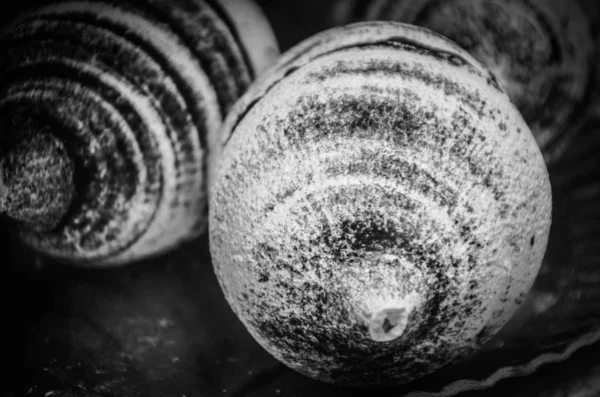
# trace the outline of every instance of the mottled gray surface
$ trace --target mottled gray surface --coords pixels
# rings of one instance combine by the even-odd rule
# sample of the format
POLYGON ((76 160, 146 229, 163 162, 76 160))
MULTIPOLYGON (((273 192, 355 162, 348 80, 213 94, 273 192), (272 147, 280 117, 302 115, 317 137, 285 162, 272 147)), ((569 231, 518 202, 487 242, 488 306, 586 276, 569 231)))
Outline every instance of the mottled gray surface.
MULTIPOLYGON (((210 242, 215 267, 227 298, 250 332, 275 356, 302 373, 329 382, 357 385, 402 384, 431 372, 454 359, 469 354, 495 334, 525 298, 541 264, 550 228, 551 193, 546 168, 539 150, 524 121, 488 72, 467 54, 439 36, 401 24, 370 23, 344 28, 315 37, 282 57, 273 74, 263 79, 235 106, 226 123, 227 140, 210 203, 210 242), (374 323, 385 310, 408 312, 405 332, 387 343, 372 339, 382 325, 374 323)), ((390 333, 397 320, 390 318, 385 328, 390 333)))

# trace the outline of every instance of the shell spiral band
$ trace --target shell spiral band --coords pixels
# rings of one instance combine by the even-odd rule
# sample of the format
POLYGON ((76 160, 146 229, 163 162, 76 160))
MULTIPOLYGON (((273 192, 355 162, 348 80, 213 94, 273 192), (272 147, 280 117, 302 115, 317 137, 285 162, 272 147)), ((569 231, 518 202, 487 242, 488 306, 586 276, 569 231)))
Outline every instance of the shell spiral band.
POLYGON ((551 190, 544 159, 525 121, 489 71, 454 43, 426 29, 399 23, 370 22, 349 25, 320 33, 291 49, 238 101, 225 121, 224 149, 209 204, 209 232, 212 260, 226 298, 255 339, 278 359, 299 372, 327 382, 366 386, 406 383, 430 373, 456 359, 474 352, 509 319, 527 294, 539 270, 546 247, 551 219, 551 190))
POLYGON ((339 0, 333 12, 334 22, 338 24, 367 20, 386 20, 402 22, 421 26, 437 32, 456 42, 493 72, 523 116, 537 141, 548 165, 553 164, 561 157, 583 123, 594 96, 591 83, 593 64, 593 53, 592 16, 584 13, 579 1, 564 0, 339 0))
POLYGON ((254 79, 278 55, 275 39, 259 9, 249 1, 219 0, 131 1, 64 1, 23 13, 0 32, 0 105, 1 175, 0 212, 8 219, 15 234, 35 250, 63 261, 94 266, 123 264, 156 254, 199 234, 206 229, 208 169, 222 121, 234 102, 254 79))

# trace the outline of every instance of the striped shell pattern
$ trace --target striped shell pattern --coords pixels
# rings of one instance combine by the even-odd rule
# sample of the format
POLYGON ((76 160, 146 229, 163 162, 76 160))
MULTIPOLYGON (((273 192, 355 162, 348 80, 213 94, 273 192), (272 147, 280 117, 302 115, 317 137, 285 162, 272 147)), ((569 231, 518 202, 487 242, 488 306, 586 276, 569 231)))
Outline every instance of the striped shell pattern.
POLYGON ((222 161, 215 173, 209 208, 209 233, 213 263, 227 300, 256 340, 274 356, 299 372, 324 381, 349 385, 405 384, 475 351, 508 320, 527 295, 540 266, 546 248, 551 216, 551 191, 544 159, 526 123, 489 71, 456 44, 428 30, 399 23, 368 22, 333 29, 309 38, 289 51, 235 105, 225 122, 222 161))
POLYGON ((0 139, 3 143, 0 205, 8 216, 16 220, 11 226, 22 240, 37 251, 63 261, 91 265, 122 264, 162 252, 180 242, 194 237, 206 229, 207 181, 205 173, 222 119, 250 83, 277 55, 275 38, 259 9, 252 2, 231 0, 119 1, 62 1, 30 11, 20 16, 0 32, 0 139), (23 191, 29 197, 23 202, 23 191))
POLYGON ((590 85, 593 51, 593 39, 588 18, 577 1, 566 0, 340 0, 334 8, 333 14, 334 21, 339 24, 365 20, 390 20, 413 24, 433 30, 458 43, 493 72, 521 113, 535 137, 548 165, 556 162, 564 152, 583 123, 584 116, 594 95, 590 85))

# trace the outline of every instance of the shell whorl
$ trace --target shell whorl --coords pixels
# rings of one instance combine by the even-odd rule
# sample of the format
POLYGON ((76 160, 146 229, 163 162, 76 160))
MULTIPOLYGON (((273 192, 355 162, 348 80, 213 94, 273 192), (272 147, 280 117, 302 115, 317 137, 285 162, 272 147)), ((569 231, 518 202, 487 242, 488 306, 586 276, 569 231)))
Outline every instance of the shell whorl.
POLYGON ((224 148, 209 205, 209 233, 213 263, 227 300, 257 341, 278 359, 306 375, 329 382, 356 385, 404 384, 476 349, 507 321, 526 295, 538 271, 546 246, 550 223, 550 186, 543 158, 524 120, 490 75, 475 59, 447 39, 427 30, 398 23, 371 22, 332 29, 308 39, 283 55, 274 67, 238 101, 225 121, 224 148))
MULTIPOLYGON (((40 131, 50 131, 62 144, 73 167, 73 197, 56 226, 42 232, 21 222, 15 224, 16 233, 29 245, 43 253, 64 261, 98 265, 121 264, 159 253, 184 240, 195 237, 205 229, 207 205, 205 169, 223 119, 233 103, 276 54, 275 38, 259 11, 246 2, 244 16, 228 17, 236 11, 229 1, 178 0, 173 2, 131 0, 126 2, 99 1, 87 2, 65 1, 36 9, 21 15, 0 32, 0 135, 3 140, 15 140, 33 125, 40 131), (249 30, 253 39, 240 39, 249 30)), ((24 169, 5 169, 6 174, 20 174, 24 169)))
POLYGON ((577 2, 569 0, 453 0, 449 1, 429 0, 358 0, 354 1, 340 1, 334 12, 336 23, 346 23, 358 20, 391 20, 413 24, 433 30, 458 43, 492 71, 524 117, 536 139, 548 165, 557 161, 573 138, 576 125, 581 125, 585 108, 591 100, 590 81, 593 42, 588 19, 577 2))

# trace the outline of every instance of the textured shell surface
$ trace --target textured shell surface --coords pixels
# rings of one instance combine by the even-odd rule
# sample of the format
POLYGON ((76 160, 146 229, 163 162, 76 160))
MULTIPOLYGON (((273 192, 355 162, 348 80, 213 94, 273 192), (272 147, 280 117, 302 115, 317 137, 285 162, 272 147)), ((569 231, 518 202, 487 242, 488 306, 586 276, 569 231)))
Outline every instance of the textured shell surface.
POLYGON ((391 20, 415 24, 435 31, 458 43, 493 72, 523 116, 541 148, 547 163, 552 164, 559 158, 573 138, 576 125, 581 124, 587 104, 591 101, 590 78, 592 64, 593 42, 591 23, 578 2, 569 0, 397 0, 356 0, 352 1, 340 1, 333 11, 334 22, 342 24, 357 20, 391 20))
POLYGON ((67 262, 92 265, 123 264, 162 252, 183 241, 196 237, 206 229, 207 199, 207 165, 223 119, 232 105, 254 79, 277 55, 276 41, 265 18, 254 3, 228 0, 126 1, 108 1, 62 1, 28 11, 3 28, 0 34, 0 113, 2 148, 2 207, 14 223, 15 232, 25 243, 41 253, 67 262), (25 171, 39 169, 30 164, 49 164, 56 151, 34 150, 37 134, 47 134, 57 141, 65 161, 58 161, 47 174, 65 174, 73 191, 65 195, 63 184, 45 184, 43 175, 25 171), (24 186, 31 197, 57 197, 61 199, 39 204, 35 218, 28 208, 38 204, 23 198, 24 186), (17 149, 24 153, 31 151, 29 164, 15 160, 17 149))
POLYGON ((276 358, 301 373, 330 383, 367 386, 407 383, 474 352, 512 316, 527 294, 537 274, 546 248, 551 219, 551 190, 544 159, 523 118, 488 70, 453 42, 426 29, 400 23, 368 22, 332 29, 307 39, 286 53, 234 106, 224 124, 222 160, 215 172, 209 207, 209 234, 214 267, 227 300, 254 338, 276 358))

